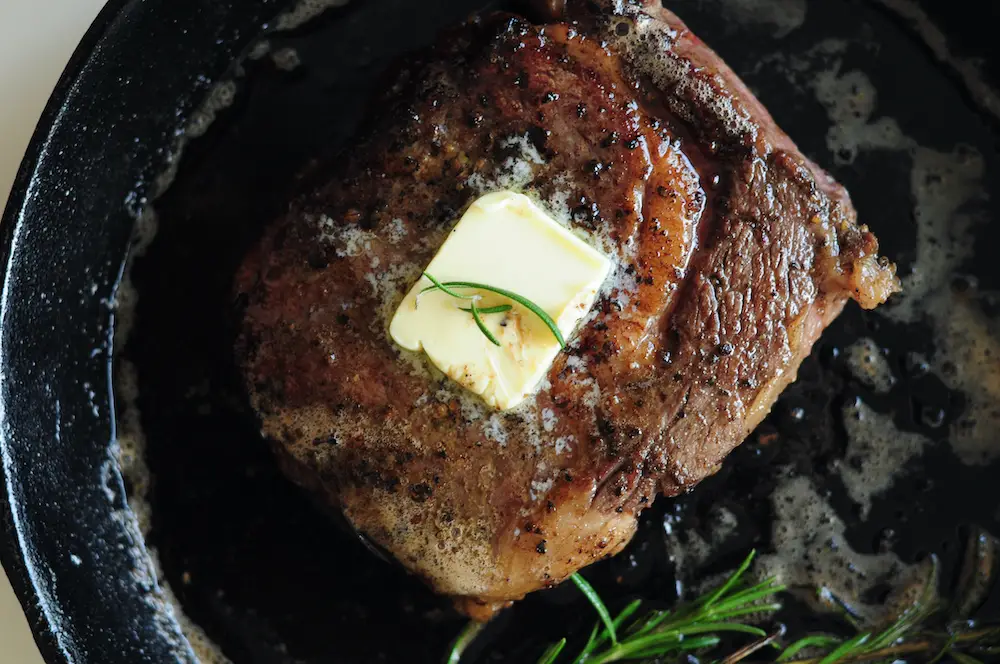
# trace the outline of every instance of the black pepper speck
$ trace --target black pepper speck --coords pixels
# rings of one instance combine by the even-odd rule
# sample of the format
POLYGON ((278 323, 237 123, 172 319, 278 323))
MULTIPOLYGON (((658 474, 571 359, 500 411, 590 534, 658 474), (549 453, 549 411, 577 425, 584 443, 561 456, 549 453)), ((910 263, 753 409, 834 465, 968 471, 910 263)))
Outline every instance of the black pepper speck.
POLYGON ((416 502, 421 503, 425 502, 433 493, 432 487, 426 483, 421 483, 409 486, 409 491, 412 499, 416 502))

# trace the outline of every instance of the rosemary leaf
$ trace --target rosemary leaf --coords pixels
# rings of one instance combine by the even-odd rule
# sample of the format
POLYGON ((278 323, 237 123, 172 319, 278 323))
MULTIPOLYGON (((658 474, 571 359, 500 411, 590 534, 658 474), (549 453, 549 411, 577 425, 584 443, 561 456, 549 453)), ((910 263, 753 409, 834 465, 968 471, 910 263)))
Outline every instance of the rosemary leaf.
MULTIPOLYGON (((721 638, 717 636, 700 636, 677 642, 676 649, 678 652, 698 650, 705 648, 715 647, 721 642, 721 638)), ((654 646, 647 651, 632 652, 631 658, 653 658, 661 656, 666 653, 654 646)))
POLYGON ((940 649, 933 659, 932 659, 926 664, 936 664, 942 660, 950 651, 957 639, 957 635, 952 635, 944 645, 940 649))
POLYGON ((857 636, 845 642, 821 659, 818 664, 835 664, 850 656, 852 652, 859 650, 869 639, 871 635, 866 633, 857 636))
POLYGON ((638 637, 647 633, 655 629, 666 620, 672 617, 672 613, 668 611, 655 611, 644 621, 637 621, 635 624, 636 629, 629 629, 630 636, 638 637))
POLYGON ((469 621, 453 642, 449 655, 445 661, 445 664, 460 664, 462 656, 465 650, 474 640, 481 630, 485 627, 485 623, 481 623, 476 621, 469 621))
POLYGON ((578 664, 584 661, 588 655, 602 643, 607 640, 607 632, 599 630, 600 624, 599 622, 594 625, 587 642, 585 646, 573 664, 578 664))
POLYGON ((574 583, 580 590, 592 605, 603 623, 612 643, 617 644, 618 642, 615 625, 611 618, 607 608, 597 593, 589 583, 580 575, 580 574, 576 573, 570 577, 574 583))
POLYGON ((564 638, 549 647, 538 661, 538 664, 553 664, 566 645, 568 639, 564 638))
POLYGON ((623 623, 637 611, 643 600, 636 599, 624 608, 614 620, 614 625, 617 630, 623 623))
POLYGON ((756 550, 751 551, 741 565, 727 580, 724 584, 702 602, 696 602, 709 606, 711 605, 724 595, 740 580, 751 564, 756 554, 756 550))
POLYGON ((475 300, 477 296, 467 296, 456 293, 448 288, 447 285, 441 284, 437 279, 427 272, 423 272, 423 275, 431 281, 435 285, 424 289, 420 292, 423 293, 432 290, 439 289, 450 296, 458 299, 471 300, 475 300))
POLYGON ((798 640, 786 647, 776 661, 779 662, 785 662, 793 659, 800 652, 808 648, 831 648, 841 643, 841 639, 835 637, 824 635, 810 635, 798 640))
POLYGON ((501 346, 500 341, 489 331, 480 315, 480 312, 474 300, 471 303, 471 312, 477 326, 490 342, 496 346, 501 346))
MULTIPOLYGON (((512 305, 497 305, 497 306, 482 308, 478 310, 480 314, 487 314, 504 313, 513 309, 512 305)), ((471 313, 473 308, 470 308, 459 307, 460 310, 471 313)))
MULTIPOLYGON (((601 623, 595 625, 587 644, 578 656, 576 662, 584 662, 589 654, 608 641, 609 634, 607 629, 601 630, 598 629, 601 623)), ((635 613, 643 601, 636 599, 625 607, 613 621, 617 636, 619 628, 623 625, 625 621, 635 613)))
POLYGON ((739 623, 712 622, 701 624, 695 624, 681 627, 673 631, 683 637, 692 634, 698 634, 716 632, 722 632, 743 633, 758 637, 765 637, 767 632, 757 627, 739 623))
MULTIPOLYGON (((751 606, 742 608, 736 608, 721 612, 717 611, 713 611, 713 618, 720 620, 728 620, 733 618, 764 613, 771 613, 779 611, 783 606, 779 603, 771 603, 769 604, 755 604, 751 606)), ((778 590, 773 591, 778 593, 778 590)))
MULTIPOLYGON (((701 636, 690 639, 685 639, 678 644, 678 650, 683 651, 698 650, 704 648, 716 647, 721 641, 721 638, 717 636, 701 636)), ((647 655, 643 655, 655 657, 659 654, 654 651, 647 655)))
POLYGON ((745 607, 752 604, 772 597, 776 594, 785 590, 785 587, 771 580, 765 582, 743 590, 725 598, 717 600, 711 607, 712 612, 717 615, 745 607))

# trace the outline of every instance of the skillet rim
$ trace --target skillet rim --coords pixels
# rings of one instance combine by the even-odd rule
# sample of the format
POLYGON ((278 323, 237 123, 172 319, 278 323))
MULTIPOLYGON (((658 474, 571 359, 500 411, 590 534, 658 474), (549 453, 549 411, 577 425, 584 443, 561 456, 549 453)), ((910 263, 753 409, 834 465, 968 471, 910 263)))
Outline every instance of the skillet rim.
POLYGON ((245 46, 269 28, 268 23, 288 1, 271 0, 108 0, 74 51, 38 121, 14 180, 0 224, 0 471, 0 558, 44 660, 49 663, 197 661, 170 610, 155 605, 160 590, 155 578, 140 574, 152 568, 145 547, 127 519, 114 519, 125 506, 123 481, 115 463, 105 465, 115 454, 114 403, 110 392, 115 294, 136 214, 153 189, 153 179, 177 156, 177 134, 217 77, 223 74, 245 46), (84 387, 89 393, 90 420, 79 420, 85 400, 79 392, 68 402, 63 393, 84 387), (52 433, 39 430, 54 408, 56 425, 52 433), (89 179, 102 185, 88 190, 89 179))
MULTIPOLYGON (((43 109, 36 124, 8 195, 0 222, 0 289, 6 292, 13 251, 12 243, 15 229, 32 181, 35 177, 44 148, 51 136, 54 122, 66 104, 72 88, 99 41, 105 36, 113 22, 132 0, 108 0, 90 25, 71 55, 43 109)), ((36 589, 31 580, 24 545, 14 523, 14 507, 17 499, 12 497, 12 489, 8 482, 5 462, 0 464, 0 525, 0 564, 6 574, 23 611, 37 646, 45 662, 70 661, 61 650, 36 589)), ((6 455, 7 436, 6 417, 6 397, 0 393, 0 455, 6 455)), ((4 312, 7 297, 0 299, 0 326, 5 318, 4 312)), ((3 371, 2 349, 0 351, 0 372, 3 371)))

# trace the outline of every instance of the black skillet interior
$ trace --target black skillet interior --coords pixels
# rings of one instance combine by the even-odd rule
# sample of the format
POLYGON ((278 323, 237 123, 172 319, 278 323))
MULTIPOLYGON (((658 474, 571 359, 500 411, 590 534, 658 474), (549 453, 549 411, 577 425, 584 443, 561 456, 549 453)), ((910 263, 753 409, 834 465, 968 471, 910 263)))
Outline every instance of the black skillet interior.
MULTIPOLYGON (((136 367, 139 383, 138 404, 153 474, 151 544, 183 609, 235 662, 437 662, 462 622, 449 607, 399 570, 372 557, 279 475, 247 409, 229 358, 233 327, 230 282, 234 267, 263 225, 280 211, 293 175, 317 146, 344 141, 364 115, 366 98, 394 57, 428 42, 438 29, 484 7, 507 7, 475 0, 428 3, 372 0, 333 10, 293 32, 268 35, 272 53, 230 71, 239 92, 205 135, 187 144, 176 181, 155 204, 161 230, 132 273, 140 299, 123 357, 136 367)), ((4 226, 9 257, 3 326, 5 444, 14 461, 4 468, 28 554, 20 565, 10 543, 3 559, 27 603, 42 602, 34 614, 49 661, 165 661, 174 629, 162 612, 150 607, 148 580, 134 576, 135 535, 111 515, 123 496, 116 473, 107 471, 110 408, 105 394, 109 323, 105 306, 123 254, 129 218, 123 203, 134 182, 148 183, 177 123, 206 88, 195 75, 216 73, 273 8, 262 2, 216 9, 196 21, 175 6, 146 2, 108 13, 104 45, 76 62, 81 79, 100 90, 89 107, 64 86, 77 135, 40 135, 36 195, 22 178, 4 226), (68 178, 60 169, 89 176, 72 184, 71 224, 42 223, 68 215, 58 196, 68 178), (162 83, 121 94, 114 76, 162 83), (12 221, 23 203, 25 232, 11 249, 12 221), (140 137, 139 148, 100 139, 104 130, 114 139, 140 137), (180 53, 189 57, 172 70, 162 62, 180 53), (132 20, 151 33, 123 29, 132 20), (209 44, 212 25, 221 44, 209 44)), ((941 587, 948 592, 963 550, 964 528, 975 524, 1000 533, 998 467, 959 464, 943 441, 963 409, 963 397, 907 361, 913 352, 933 355, 932 334, 920 324, 902 325, 851 306, 830 330, 764 425, 727 463, 723 471, 686 497, 660 501, 644 515, 639 534, 626 552, 586 572, 607 600, 616 605, 636 595, 664 603, 675 599, 679 586, 663 526, 668 521, 679 539, 710 532, 720 504, 738 517, 739 528, 697 571, 711 573, 730 568, 750 547, 768 548, 771 492, 780 467, 810 476, 846 520, 850 545, 862 553, 889 547, 907 562, 935 552, 941 559, 941 587), (892 417, 898 427, 937 441, 861 519, 832 466, 845 452, 840 406, 856 397, 892 417), (873 337, 901 378, 888 394, 876 394, 853 378, 836 352, 861 336, 873 337)), ((842 68, 863 70, 880 94, 876 115, 892 116, 919 144, 948 151, 958 144, 974 145, 985 160, 985 186, 1000 181, 995 120, 898 17, 874 1, 846 0, 809 4, 803 25, 784 34, 781 21, 738 21, 741 10, 794 12, 804 1, 676 0, 670 5, 742 75, 804 151, 832 171, 851 191, 859 210, 906 275, 916 256, 909 155, 904 151, 864 150, 849 164, 837 164, 824 139, 831 120, 812 92, 769 64, 773 53, 804 54, 831 37, 845 42, 842 68)), ((570 589, 555 589, 527 599, 493 623, 469 661, 532 661, 545 642, 591 625, 588 607, 570 589)), ((996 8, 923 3, 961 57, 988 55, 996 8)), ((982 250, 956 273, 956 298, 1000 290, 1000 273, 982 250)), ((1000 223, 975 226, 976 246, 997 246, 1000 223)), ((784 618, 813 625, 816 620, 795 609, 784 618)), ((995 321, 1000 302, 976 299, 995 321)), ((984 617, 1000 613, 996 595, 983 608, 984 617)), ((981 213, 996 218, 996 203, 985 201, 981 213)), ((987 72, 1000 72, 1000 58, 991 58, 987 72)))

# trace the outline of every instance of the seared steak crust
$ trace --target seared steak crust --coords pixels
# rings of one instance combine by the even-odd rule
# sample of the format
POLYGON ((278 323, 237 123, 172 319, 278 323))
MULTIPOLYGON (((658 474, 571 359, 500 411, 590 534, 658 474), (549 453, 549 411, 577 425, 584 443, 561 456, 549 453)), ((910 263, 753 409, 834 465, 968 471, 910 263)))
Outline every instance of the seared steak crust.
POLYGON ((340 509, 354 525, 471 615, 485 619, 498 606, 561 580, 579 568, 624 546, 634 532, 637 514, 659 493, 679 494, 713 472, 768 411, 821 331, 852 296, 865 307, 876 306, 897 287, 892 267, 877 258, 875 237, 858 225, 845 191, 799 152, 734 75, 670 13, 657 7, 571 5, 567 22, 538 27, 508 14, 474 20, 407 65, 376 108, 380 115, 348 151, 316 160, 290 213, 275 222, 241 269, 235 286, 248 302, 239 351, 252 398, 287 473, 340 509), (397 305, 466 207, 479 195, 502 187, 522 190, 613 258, 616 268, 592 313, 552 367, 536 398, 508 413, 496 413, 389 340, 386 327, 397 305))

